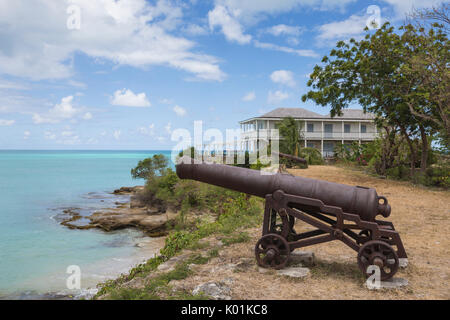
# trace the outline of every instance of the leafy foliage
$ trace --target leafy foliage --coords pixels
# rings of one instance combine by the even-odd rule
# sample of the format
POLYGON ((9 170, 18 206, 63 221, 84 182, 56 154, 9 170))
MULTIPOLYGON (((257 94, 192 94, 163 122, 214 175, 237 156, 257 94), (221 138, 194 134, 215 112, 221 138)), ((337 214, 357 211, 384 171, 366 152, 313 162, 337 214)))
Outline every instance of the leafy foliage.
MULTIPOLYGON (((387 23, 373 33, 368 33, 362 41, 352 39, 347 43, 340 40, 330 54, 322 59, 322 65, 316 65, 307 84, 313 89, 302 97, 302 101, 312 100, 323 106, 331 106, 331 116, 341 115, 343 109, 356 102, 360 104, 364 110, 376 114, 376 125, 381 128, 390 128, 402 136, 409 150, 410 158, 411 178, 416 179, 416 166, 420 165, 422 175, 430 164, 428 160, 431 147, 430 141, 434 138, 439 138, 442 144, 448 148, 449 111, 449 101, 450 83, 449 79, 450 51, 447 35, 442 25, 433 24, 427 29, 408 24, 396 30, 387 23)), ((392 161, 395 155, 390 155, 388 160, 392 161)), ((347 152, 343 149, 337 151, 347 152)))
POLYGON ((280 151, 283 153, 290 154, 298 157, 300 151, 301 133, 300 131, 301 127, 300 123, 291 117, 287 117, 277 124, 277 127, 279 131, 280 139, 280 151))
POLYGON ((146 179, 150 179, 154 177, 164 175, 166 172, 168 165, 168 159, 164 155, 160 154, 155 154, 152 158, 148 158, 143 160, 139 162, 137 166, 131 170, 131 174, 134 179, 139 179, 137 178, 146 179))
POLYGON ((324 164, 324 161, 322 156, 319 150, 315 148, 302 148, 300 152, 299 156, 307 161, 308 165, 320 165, 324 164))

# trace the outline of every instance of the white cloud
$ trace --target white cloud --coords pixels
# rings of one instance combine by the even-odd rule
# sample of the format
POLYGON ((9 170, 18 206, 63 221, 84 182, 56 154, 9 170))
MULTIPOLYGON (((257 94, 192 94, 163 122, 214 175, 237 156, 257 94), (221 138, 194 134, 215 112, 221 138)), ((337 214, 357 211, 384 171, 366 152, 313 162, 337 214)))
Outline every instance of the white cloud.
POLYGON ((79 81, 71 80, 70 80, 69 79, 68 84, 74 87, 80 88, 82 89, 86 89, 87 87, 88 86, 84 83, 79 81))
POLYGON ((139 133, 143 135, 154 136, 155 132, 154 131, 155 125, 153 124, 148 125, 150 126, 144 127, 140 127, 137 129, 139 133))
POLYGON ((12 126, 15 122, 15 120, 8 120, 0 119, 0 126, 12 126))
POLYGON ((293 72, 286 70, 277 70, 272 73, 270 77, 273 82, 291 87, 295 87, 296 83, 294 79, 294 75, 293 72))
POLYGON ((355 37, 360 36, 364 31, 365 26, 366 28, 366 23, 369 16, 365 16, 352 15, 347 19, 342 21, 334 22, 322 25, 318 28, 319 34, 317 38, 319 41, 334 40, 344 40, 351 37, 355 37))
POLYGON ((26 86, 25 85, 14 82, 6 81, 0 79, 0 89, 17 90, 27 90, 30 89, 26 86))
POLYGON ((165 127, 166 132, 169 134, 173 133, 172 132, 172 125, 170 121, 165 127))
POLYGON ((63 131, 62 133, 61 131, 61 136, 66 137, 70 137, 74 135, 75 133, 72 131, 63 131))
POLYGON ((208 34, 208 29, 203 26, 202 26, 195 24, 188 24, 181 30, 187 34, 193 36, 197 36, 204 35, 208 34))
POLYGON ((283 91, 278 90, 274 92, 270 91, 269 90, 268 97, 268 103, 272 105, 275 104, 277 104, 289 98, 289 94, 287 92, 283 92, 283 91))
POLYGON ((120 106, 137 107, 147 107, 151 106, 151 104, 147 98, 145 93, 134 94, 131 90, 124 89, 122 90, 117 90, 111 100, 111 104, 114 105, 120 106))
POLYGON ((342 9, 348 4, 357 1, 355 0, 276 0, 278 1, 270 0, 215 0, 216 5, 221 5, 226 6, 230 10, 239 12, 243 19, 247 21, 253 21, 256 19, 261 19, 261 16, 269 14, 274 15, 287 12, 305 7, 320 10, 329 10, 342 9))
POLYGON ((185 109, 177 105, 173 108, 173 110, 177 115, 181 117, 186 115, 186 113, 187 113, 185 109))
POLYGON ((0 73, 29 78, 34 80, 67 78, 73 76, 74 54, 80 52, 99 61, 106 60, 117 65, 126 65, 136 67, 143 67, 151 65, 162 65, 193 73, 198 79, 221 81, 226 77, 220 69, 216 58, 194 51, 197 44, 187 39, 171 34, 181 22, 183 14, 181 9, 182 5, 176 2, 160 0, 153 4, 145 0, 104 0, 100 1, 82 0, 73 0, 69 2, 81 8, 81 24, 79 30, 68 30, 67 25, 67 1, 49 1, 45 0, 27 1, 14 1, 0 0, 0 37, 2 44, 0 51, 0 73))
POLYGON ((56 139, 56 135, 52 132, 50 131, 46 131, 44 134, 45 139, 50 140, 54 140, 56 139))
POLYGON ((83 119, 86 120, 90 120, 94 117, 93 116, 90 112, 88 112, 84 114, 83 119))
POLYGON ((173 100, 165 98, 161 99, 158 101, 163 104, 172 104, 173 102, 173 100))
POLYGON ((93 144, 97 144, 99 142, 98 139, 94 138, 89 138, 86 142, 86 144, 93 145, 93 144))
POLYGON ((56 142, 60 144, 69 145, 77 145, 81 144, 81 140, 79 136, 77 135, 72 135, 64 137, 62 139, 58 139, 56 142))
POLYGON ((23 139, 26 140, 31 136, 31 132, 29 131, 24 131, 24 135, 23 139))
POLYGON ((319 56, 315 51, 307 49, 295 49, 287 47, 269 43, 261 42, 255 39, 254 43, 255 47, 277 51, 294 54, 299 56, 306 57, 311 57, 315 58, 319 56))
POLYGON ((382 0, 383 2, 387 3, 393 7, 396 14, 396 19, 404 19, 406 14, 411 12, 414 8, 415 9, 429 8, 433 6, 436 6, 445 1, 441 0, 382 0))
POLYGON ((114 139, 119 140, 121 136, 121 130, 115 130, 113 134, 114 139))
POLYGON ((298 26, 289 26, 284 24, 280 24, 271 27, 267 29, 267 32, 275 36, 286 35, 295 36, 299 36, 302 32, 302 28, 298 26))
POLYGON ((255 100, 256 96, 255 92, 253 91, 248 93, 242 98, 242 100, 247 102, 255 100))
POLYGON ((238 21, 226 7, 220 5, 217 6, 211 11, 208 14, 209 25, 211 30, 214 30, 215 27, 220 27, 227 40, 231 41, 235 41, 241 44, 248 44, 251 40, 251 36, 243 34, 243 29, 241 25, 238 21))
POLYGON ((73 106, 73 102, 74 96, 63 97, 60 104, 57 104, 45 114, 41 114, 35 113, 33 115, 33 121, 35 124, 52 123, 58 123, 63 120, 71 119, 81 111, 81 109, 76 108, 73 106))

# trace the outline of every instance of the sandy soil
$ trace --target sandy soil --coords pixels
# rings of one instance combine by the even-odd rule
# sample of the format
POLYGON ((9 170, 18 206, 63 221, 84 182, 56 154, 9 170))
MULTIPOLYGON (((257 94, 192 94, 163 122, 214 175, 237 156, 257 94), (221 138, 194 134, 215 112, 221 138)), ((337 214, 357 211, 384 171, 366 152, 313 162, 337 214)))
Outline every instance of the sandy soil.
MULTIPOLYGON (((378 179, 356 171, 330 166, 313 166, 306 170, 290 170, 291 174, 352 185, 373 186, 379 194, 387 197, 392 207, 392 213, 388 220, 392 221, 400 233, 409 258, 409 266, 405 269, 400 269, 396 276, 409 280, 409 286, 398 289, 368 290, 364 285, 365 280, 357 266, 355 252, 340 242, 327 243, 304 248, 315 253, 317 265, 310 267, 310 274, 306 279, 295 280, 278 276, 273 273, 264 274, 257 271, 254 256, 254 246, 260 235, 260 229, 256 228, 248 231, 253 237, 251 242, 237 244, 221 249, 219 257, 211 260, 208 264, 197 266, 193 276, 174 284, 185 289, 190 290, 200 283, 211 281, 225 281, 231 284, 233 299, 443 299, 450 299, 450 288, 448 284, 450 272, 450 192, 434 190, 414 186, 409 183, 378 179), (237 263, 240 267, 234 267, 237 263)), ((300 222, 296 224, 297 233, 311 228, 300 222)))

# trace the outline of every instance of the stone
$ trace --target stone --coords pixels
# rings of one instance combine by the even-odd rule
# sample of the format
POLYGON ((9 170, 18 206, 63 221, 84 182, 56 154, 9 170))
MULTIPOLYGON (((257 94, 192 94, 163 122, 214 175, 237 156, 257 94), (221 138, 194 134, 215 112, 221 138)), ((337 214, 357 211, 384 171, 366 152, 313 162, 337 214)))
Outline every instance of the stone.
MULTIPOLYGON (((399 267, 402 268, 406 268, 408 265, 408 259, 406 258, 401 258, 397 259, 399 260, 399 267)), ((388 259, 388 262, 392 264, 396 260, 392 259, 388 259)))
POLYGON ((402 268, 406 268, 408 265, 408 258, 399 258, 399 267, 402 268))
POLYGON ((232 265, 232 268, 234 272, 244 272, 248 270, 254 265, 254 261, 251 259, 242 259, 237 263, 232 265))
POLYGON ((141 197, 133 195, 133 196, 130 197, 130 208, 141 208, 146 207, 146 203, 143 202, 141 198, 141 197))
POLYGON ((309 275, 310 270, 308 268, 300 267, 288 267, 290 268, 286 268, 279 270, 277 270, 277 274, 281 276, 285 276, 295 278, 303 278, 309 275))
POLYGON ((380 281, 380 285, 378 286, 375 285, 370 282, 365 281, 365 285, 369 290, 386 289, 395 289, 407 286, 408 284, 408 280, 401 278, 392 278, 392 279, 385 281, 380 281))
POLYGON ((185 254, 177 256, 176 256, 161 264, 157 267, 157 270, 160 271, 169 272, 174 270, 177 264, 186 260, 189 256, 189 254, 185 254))
POLYGON ((302 265, 313 266, 315 263, 315 256, 313 252, 299 251, 294 251, 290 253, 289 264, 292 265, 302 265))
POLYGON ((273 270, 271 269, 264 268, 262 267, 258 267, 258 271, 261 273, 268 273, 273 270))
POLYGON ((217 282, 209 281, 211 282, 204 283, 197 286, 196 286, 192 292, 193 295, 197 295, 201 293, 210 297, 214 299, 215 300, 231 300, 231 289, 221 282, 217 282))

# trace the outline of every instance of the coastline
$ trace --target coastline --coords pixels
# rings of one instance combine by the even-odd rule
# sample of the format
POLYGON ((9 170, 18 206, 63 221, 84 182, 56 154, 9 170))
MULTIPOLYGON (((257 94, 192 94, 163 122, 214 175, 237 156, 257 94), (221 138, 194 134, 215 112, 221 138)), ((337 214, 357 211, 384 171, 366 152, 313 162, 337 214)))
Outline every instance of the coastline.
POLYGON ((142 186, 137 186, 133 187, 123 187, 111 193, 115 196, 127 196, 129 201, 123 202, 115 201, 115 207, 96 210, 90 215, 83 215, 78 208, 66 208, 58 218, 60 224, 70 229, 88 230, 89 229, 100 229, 106 232, 134 228, 139 230, 151 237, 158 237, 165 236, 167 224, 175 218, 176 213, 166 208, 150 206, 139 196, 144 187, 142 186))
MULTIPOLYGON (((128 272, 135 267, 158 255, 160 250, 164 247, 166 235, 164 231, 166 223, 172 218, 172 213, 163 213, 150 210, 132 199, 144 187, 136 186, 134 187, 123 187, 106 194, 91 192, 84 197, 97 199, 102 203, 107 202, 109 206, 94 210, 87 214, 87 210, 82 206, 66 208, 52 209, 60 212, 50 217, 50 218, 63 227, 71 229, 84 230, 96 229, 106 233, 125 233, 124 237, 128 237, 134 250, 127 255, 118 256, 103 260, 99 260, 83 270, 83 274, 88 274, 87 278, 81 279, 82 288, 78 290, 63 289, 59 290, 45 290, 37 289, 12 293, 0 294, 0 300, 70 300, 91 299, 98 291, 97 286, 106 281, 115 279, 128 272), (110 196, 117 199, 113 202, 114 206, 111 206, 110 196)), ((38 283, 50 281, 62 283, 69 274, 49 279, 41 279, 38 283)), ((112 243, 112 247, 122 245, 112 243)))

